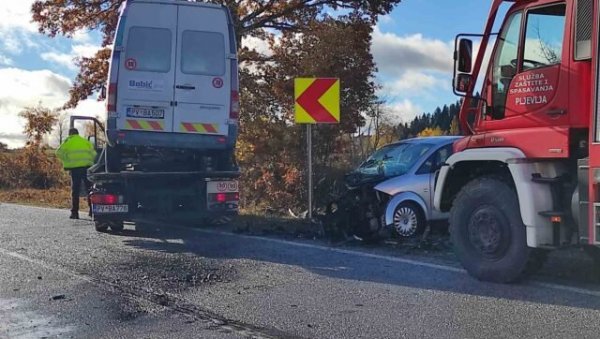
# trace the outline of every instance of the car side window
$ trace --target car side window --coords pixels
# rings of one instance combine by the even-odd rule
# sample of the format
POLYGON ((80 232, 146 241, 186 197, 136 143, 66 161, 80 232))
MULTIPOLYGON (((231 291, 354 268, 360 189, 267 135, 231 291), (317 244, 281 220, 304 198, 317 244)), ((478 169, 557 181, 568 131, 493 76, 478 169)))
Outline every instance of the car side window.
POLYGON ((434 172, 440 167, 438 166, 442 164, 448 159, 452 152, 452 145, 448 145, 439 149, 432 154, 423 164, 416 173, 417 175, 424 174, 429 174, 434 172))

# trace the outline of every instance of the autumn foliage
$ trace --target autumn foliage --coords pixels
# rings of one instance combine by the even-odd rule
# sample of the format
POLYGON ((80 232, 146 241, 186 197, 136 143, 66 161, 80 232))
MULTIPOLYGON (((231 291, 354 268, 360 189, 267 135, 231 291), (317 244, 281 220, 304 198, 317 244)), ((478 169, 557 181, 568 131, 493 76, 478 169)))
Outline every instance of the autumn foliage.
POLYGON ((52 150, 49 149, 44 142, 44 137, 51 132, 56 122, 57 117, 56 112, 40 106, 34 107, 27 107, 19 115, 26 120, 24 133, 27 137, 27 141, 26 145, 23 149, 15 150, 0 149, 0 189, 27 188, 47 189, 54 187, 63 187, 69 182, 66 176, 59 161, 54 156, 52 150))

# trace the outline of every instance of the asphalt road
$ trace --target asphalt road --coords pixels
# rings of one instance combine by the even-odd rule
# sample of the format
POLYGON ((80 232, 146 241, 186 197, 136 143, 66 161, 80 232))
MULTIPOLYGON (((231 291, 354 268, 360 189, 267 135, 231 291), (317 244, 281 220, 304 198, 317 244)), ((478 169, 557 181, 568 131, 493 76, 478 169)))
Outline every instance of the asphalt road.
POLYGON ((565 280, 559 281, 547 273, 518 285, 501 285, 477 282, 452 263, 433 257, 402 257, 377 250, 346 248, 331 248, 314 241, 297 242, 224 233, 214 229, 198 229, 163 227, 146 227, 136 230, 129 225, 122 234, 103 234, 95 232, 90 221, 70 221, 66 211, 0 204, 0 337, 31 338, 49 337, 158 338, 500 338, 600 338, 600 285, 565 280))

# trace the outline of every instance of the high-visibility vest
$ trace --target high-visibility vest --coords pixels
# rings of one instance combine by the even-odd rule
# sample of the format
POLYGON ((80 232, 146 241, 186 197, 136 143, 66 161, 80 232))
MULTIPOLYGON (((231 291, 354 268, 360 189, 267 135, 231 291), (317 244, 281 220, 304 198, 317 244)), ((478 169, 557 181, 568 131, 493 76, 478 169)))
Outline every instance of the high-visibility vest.
POLYGON ((67 138, 57 150, 56 153, 57 157, 61 160, 65 169, 69 169, 85 167, 89 167, 95 163, 96 152, 92 143, 78 135, 72 135, 67 138))

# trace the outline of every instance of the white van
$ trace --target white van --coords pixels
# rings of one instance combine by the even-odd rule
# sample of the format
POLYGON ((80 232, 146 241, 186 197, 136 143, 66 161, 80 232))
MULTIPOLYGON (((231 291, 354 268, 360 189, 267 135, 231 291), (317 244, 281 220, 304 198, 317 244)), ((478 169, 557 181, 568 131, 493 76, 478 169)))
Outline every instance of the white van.
POLYGON ((232 20, 228 9, 219 5, 173 0, 128 0, 122 6, 116 33, 109 72, 107 100, 107 135, 111 145, 193 149, 200 150, 233 150, 238 130, 239 101, 238 67, 236 53, 236 39, 232 20))

